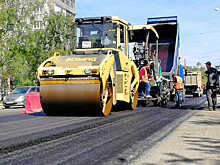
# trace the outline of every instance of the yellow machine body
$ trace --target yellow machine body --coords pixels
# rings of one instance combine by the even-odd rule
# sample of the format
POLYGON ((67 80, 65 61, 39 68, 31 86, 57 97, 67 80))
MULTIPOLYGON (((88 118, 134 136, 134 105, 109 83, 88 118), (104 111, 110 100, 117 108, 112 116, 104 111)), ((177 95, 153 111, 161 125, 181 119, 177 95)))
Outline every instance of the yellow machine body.
POLYGON ((135 109, 137 105, 137 101, 139 80, 139 74, 135 64, 128 54, 128 23, 120 18, 118 17, 95 17, 93 18, 82 18, 76 19, 77 33, 80 36, 77 40, 78 48, 74 49, 73 54, 68 56, 63 56, 56 52, 53 57, 49 58, 40 65, 38 69, 38 79, 40 86, 40 92, 42 108, 47 115, 66 115, 73 114, 92 115, 99 114, 108 115, 111 111, 112 105, 116 105, 118 101, 121 101, 128 105, 133 109, 135 109), (106 45, 106 40, 108 40, 106 45))

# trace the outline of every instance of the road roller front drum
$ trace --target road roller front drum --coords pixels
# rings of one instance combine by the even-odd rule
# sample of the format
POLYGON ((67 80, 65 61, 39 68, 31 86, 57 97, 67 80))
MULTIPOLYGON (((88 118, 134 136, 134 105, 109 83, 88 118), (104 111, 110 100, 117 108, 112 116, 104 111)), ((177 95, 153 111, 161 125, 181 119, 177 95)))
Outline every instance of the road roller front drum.
POLYGON ((88 81, 88 82, 84 81, 80 82, 79 80, 78 82, 71 80, 67 80, 70 82, 59 82, 53 81, 41 83, 41 88, 40 92, 41 98, 41 102, 43 110, 48 116, 62 115, 78 115, 83 116, 88 115, 90 116, 103 115, 107 116, 111 111, 112 106, 113 102, 113 89, 111 81, 107 81, 104 86, 102 84, 100 80, 97 80, 93 82, 88 81))

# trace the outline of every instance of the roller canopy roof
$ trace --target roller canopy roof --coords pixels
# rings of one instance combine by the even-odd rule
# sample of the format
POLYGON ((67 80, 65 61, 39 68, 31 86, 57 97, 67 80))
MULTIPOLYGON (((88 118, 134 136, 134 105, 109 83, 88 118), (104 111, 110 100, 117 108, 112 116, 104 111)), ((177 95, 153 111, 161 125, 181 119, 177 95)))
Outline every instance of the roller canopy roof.
POLYGON ((129 23, 117 16, 105 16, 101 17, 90 17, 80 18, 76 18, 75 21, 77 23, 85 24, 96 23, 102 23, 106 22, 107 23, 116 22, 118 21, 124 24, 127 24, 128 26, 129 23))

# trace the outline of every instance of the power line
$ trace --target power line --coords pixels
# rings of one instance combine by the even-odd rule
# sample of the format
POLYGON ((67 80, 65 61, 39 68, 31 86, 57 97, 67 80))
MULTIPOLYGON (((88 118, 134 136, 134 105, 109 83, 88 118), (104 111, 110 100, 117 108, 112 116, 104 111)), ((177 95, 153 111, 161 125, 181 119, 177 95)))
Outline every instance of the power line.
POLYGON ((220 33, 220 31, 211 31, 209 32, 203 32, 190 34, 181 34, 181 37, 189 37, 199 35, 204 35, 212 33, 220 33))
MULTIPOLYGON (((204 54, 205 55, 207 55, 202 57, 208 57, 212 54, 218 52, 220 52, 220 49, 216 50, 211 52, 200 54, 200 56, 204 54)), ((219 55, 218 53, 217 55, 219 55)))
POLYGON ((208 61, 212 61, 212 63, 220 63, 220 58, 218 57, 211 58, 207 59, 199 58, 190 59, 186 57, 182 57, 185 59, 186 59, 187 63, 197 62, 200 61, 200 62, 203 61, 207 62, 208 61))
MULTIPOLYGON (((199 58, 205 58, 205 57, 209 57, 212 58, 216 56, 216 57, 219 57, 220 54, 220 49, 219 50, 215 50, 216 51, 208 52, 208 53, 200 54, 200 55, 196 55, 196 57, 195 56, 190 58, 187 58, 188 60, 194 60, 194 59, 198 59, 198 56, 199 58), (219 54, 212 55, 215 53, 219 52, 219 54), (204 57, 203 55, 205 55, 204 57), (210 56, 211 54, 212 56, 210 56)), ((186 58, 186 57, 185 58, 186 58)))
MULTIPOLYGON (((85 15, 79 4, 75 1, 76 5, 82 14, 80 15, 84 16, 85 16, 85 15)), ((80 17, 79 13, 78 15, 76 11, 76 15, 80 17)))
POLYGON ((82 0, 80 1, 84 4, 82 5, 85 6, 90 12, 94 13, 95 16, 97 16, 97 13, 84 2, 84 0, 82 0))
POLYGON ((190 41, 194 43, 192 43, 193 45, 197 44, 201 44, 203 42, 207 42, 214 41, 212 42, 220 41, 220 38, 216 39, 214 39, 206 40, 198 39, 199 41, 196 41, 197 39, 195 40, 196 39, 193 40, 183 40, 186 42, 187 41, 189 44, 190 41))

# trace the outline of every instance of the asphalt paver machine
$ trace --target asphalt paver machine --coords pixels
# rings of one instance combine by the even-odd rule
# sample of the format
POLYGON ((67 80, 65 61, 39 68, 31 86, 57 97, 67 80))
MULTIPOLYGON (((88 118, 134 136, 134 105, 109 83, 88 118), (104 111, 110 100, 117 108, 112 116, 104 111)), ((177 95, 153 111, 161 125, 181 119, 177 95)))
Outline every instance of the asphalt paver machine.
POLYGON ((141 91, 145 91, 145 87, 144 83, 140 83, 139 88, 139 92, 138 103, 142 105, 143 106, 145 106, 151 102, 155 105, 159 105, 164 106, 167 104, 168 93, 167 86, 167 81, 161 74, 161 65, 160 67, 161 62, 158 58, 158 42, 159 36, 153 26, 149 25, 136 25, 134 26, 129 26, 129 42, 134 44, 133 51, 134 57, 134 61, 137 66, 139 70, 143 67, 145 63, 149 63, 150 64, 150 68, 148 71, 149 74, 153 76, 153 77, 149 79, 150 86, 151 86, 150 90, 150 94, 153 98, 141 98, 141 91))

